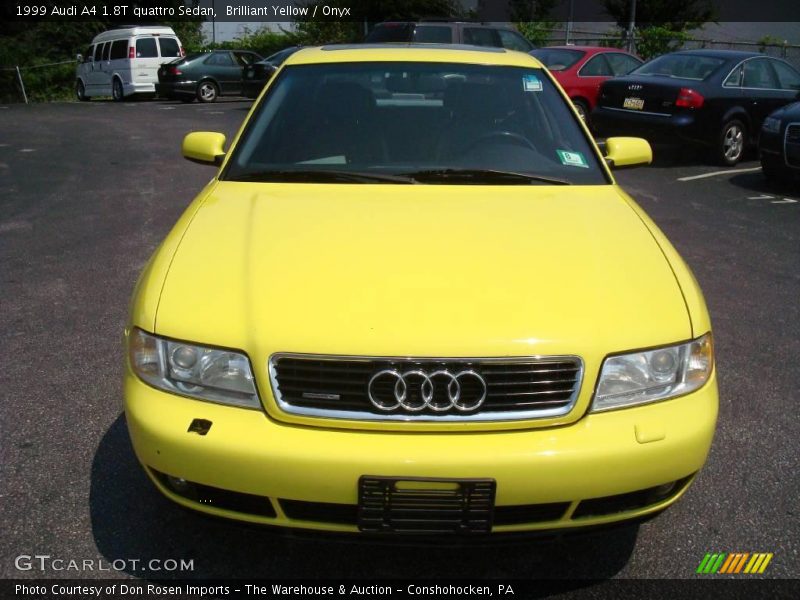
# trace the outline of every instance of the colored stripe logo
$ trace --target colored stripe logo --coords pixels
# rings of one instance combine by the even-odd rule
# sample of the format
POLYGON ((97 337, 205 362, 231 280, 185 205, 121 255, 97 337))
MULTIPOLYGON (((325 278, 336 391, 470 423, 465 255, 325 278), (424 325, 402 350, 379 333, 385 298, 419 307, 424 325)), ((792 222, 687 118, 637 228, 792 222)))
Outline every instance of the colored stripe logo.
POLYGON ((773 557, 773 553, 706 553, 695 573, 702 574, 759 574, 764 573, 768 565, 773 557))

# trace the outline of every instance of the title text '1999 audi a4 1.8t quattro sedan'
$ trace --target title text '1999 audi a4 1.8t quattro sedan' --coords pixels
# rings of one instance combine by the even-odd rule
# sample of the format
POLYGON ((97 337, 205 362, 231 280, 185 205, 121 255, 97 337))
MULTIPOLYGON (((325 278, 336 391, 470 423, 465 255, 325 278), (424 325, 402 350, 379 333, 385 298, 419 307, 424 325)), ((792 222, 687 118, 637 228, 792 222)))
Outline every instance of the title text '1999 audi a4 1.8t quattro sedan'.
POLYGON ((136 285, 126 337, 125 403, 128 426, 137 457, 155 486, 174 502, 214 515, 285 527, 371 534, 472 534, 575 529, 643 518, 667 507, 683 495, 706 459, 715 427, 718 401, 709 317, 698 284, 671 244, 636 203, 615 182, 608 167, 650 162, 650 146, 638 138, 608 138, 602 154, 559 87, 535 57, 492 47, 381 45, 305 48, 290 56, 265 89, 227 151, 223 134, 198 131, 185 136, 182 153, 191 160, 221 165, 218 173, 196 197, 151 259, 136 285))

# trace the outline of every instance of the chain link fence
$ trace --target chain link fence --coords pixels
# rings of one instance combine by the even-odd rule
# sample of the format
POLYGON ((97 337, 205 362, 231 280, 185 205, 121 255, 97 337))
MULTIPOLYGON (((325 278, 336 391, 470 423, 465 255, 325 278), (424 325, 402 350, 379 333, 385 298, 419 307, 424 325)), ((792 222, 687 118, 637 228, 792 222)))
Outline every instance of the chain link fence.
POLYGON ((26 66, 17 65, 0 67, 0 102, 9 103, 25 103, 67 99, 73 97, 76 60, 65 61, 26 66))

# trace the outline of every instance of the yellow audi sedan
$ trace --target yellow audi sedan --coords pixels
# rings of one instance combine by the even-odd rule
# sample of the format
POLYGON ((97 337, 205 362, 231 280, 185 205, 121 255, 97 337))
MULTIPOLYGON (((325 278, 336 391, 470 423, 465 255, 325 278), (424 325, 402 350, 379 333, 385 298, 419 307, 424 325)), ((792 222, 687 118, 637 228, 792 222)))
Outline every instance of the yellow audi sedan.
POLYGON ((718 402, 710 319, 700 290, 688 267, 644 211, 615 183, 609 168, 650 162, 652 153, 645 140, 611 137, 599 148, 548 71, 530 55, 491 48, 411 45, 309 47, 293 54, 266 87, 229 148, 222 133, 191 132, 182 143, 185 158, 218 166, 219 172, 194 200, 152 257, 136 285, 126 337, 125 411, 135 453, 155 486, 172 501, 209 514, 282 527, 374 534, 474 534, 575 529, 649 517, 680 499, 704 463, 714 434, 718 402))

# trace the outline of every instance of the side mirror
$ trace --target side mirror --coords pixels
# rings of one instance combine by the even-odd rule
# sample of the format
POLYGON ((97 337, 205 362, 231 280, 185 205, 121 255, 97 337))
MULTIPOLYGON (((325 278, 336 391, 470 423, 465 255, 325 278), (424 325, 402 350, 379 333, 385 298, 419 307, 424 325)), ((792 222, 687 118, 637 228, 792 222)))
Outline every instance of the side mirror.
POLYGON ((80 53, 79 52, 76 56, 76 61, 80 63, 81 62, 83 62, 83 55, 80 53))
POLYGON ((611 137, 606 140, 605 145, 604 153, 606 160, 610 167, 615 168, 631 166, 643 164, 650 164, 652 161, 652 150, 649 144, 645 139, 630 137, 611 137))
POLYGON ((203 164, 209 164, 220 165, 225 155, 224 147, 226 139, 225 135, 221 133, 211 132, 193 132, 186 135, 182 144, 182 153, 184 157, 191 161, 203 164))

